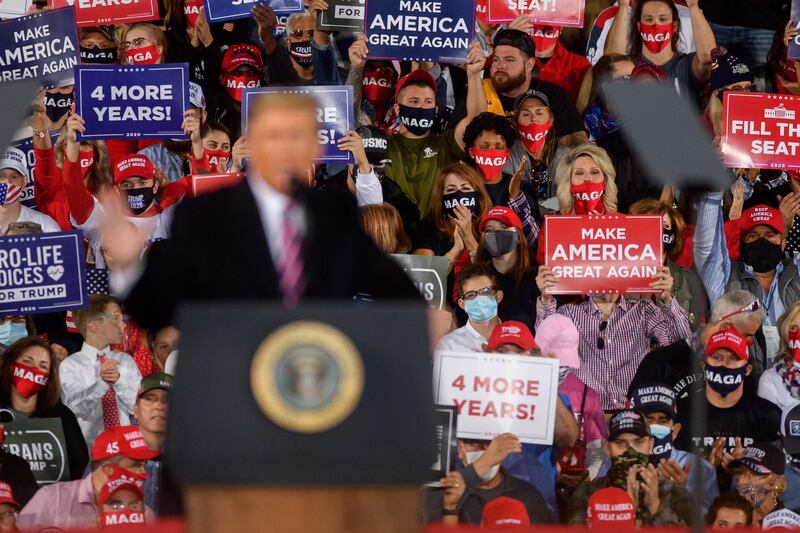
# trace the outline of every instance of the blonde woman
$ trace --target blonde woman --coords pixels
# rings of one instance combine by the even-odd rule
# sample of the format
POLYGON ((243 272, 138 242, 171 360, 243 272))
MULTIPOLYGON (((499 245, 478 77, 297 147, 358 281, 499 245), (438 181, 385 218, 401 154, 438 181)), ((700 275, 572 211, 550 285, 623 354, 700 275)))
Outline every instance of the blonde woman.
POLYGON ((167 41, 164 32, 155 25, 147 23, 138 23, 130 26, 124 34, 122 38, 122 51, 124 55, 124 63, 129 65, 160 64, 164 63, 167 49, 167 41))
POLYGON ((788 306, 777 322, 779 337, 779 351, 774 360, 774 364, 763 373, 759 381, 758 395, 783 409, 791 407, 800 400, 800 349, 800 301, 797 301, 788 306))
POLYGON ((606 150, 595 145, 586 143, 569 150, 561 157, 557 165, 555 178, 556 184, 556 194, 561 214, 603 214, 617 211, 617 187, 615 182, 616 172, 606 150))
POLYGON ((395 207, 387 203, 365 205, 359 209, 360 219, 361 224, 366 233, 370 236, 381 251, 385 253, 400 254, 408 253, 411 246, 410 239, 404 230, 400 215, 395 207))
POLYGON ((709 128, 713 130, 714 140, 718 142, 721 132, 721 124, 724 96, 725 91, 749 92, 754 90, 754 77, 748 66, 742 60, 730 53, 724 48, 716 48, 712 51, 713 67, 711 72, 710 85, 712 92, 706 107, 705 119, 709 128))

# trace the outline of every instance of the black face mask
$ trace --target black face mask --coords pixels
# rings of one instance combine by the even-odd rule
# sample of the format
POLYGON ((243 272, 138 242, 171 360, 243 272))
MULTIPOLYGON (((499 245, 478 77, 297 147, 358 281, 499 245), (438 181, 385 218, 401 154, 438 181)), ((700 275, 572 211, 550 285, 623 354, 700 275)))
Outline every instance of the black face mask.
POLYGON ((134 215, 140 215, 148 209, 154 200, 154 191, 152 187, 143 187, 141 188, 124 190, 127 196, 127 203, 129 208, 134 215))
POLYGON ((423 135, 430 131, 433 126, 436 113, 436 108, 421 108, 411 107, 399 104, 399 115, 400 121, 413 135, 423 135))
POLYGON ((61 119, 64 114, 68 112, 73 101, 73 93, 66 94, 56 93, 45 93, 44 98, 44 102, 47 118, 54 123, 61 119))
POLYGON ((95 46, 90 48, 84 47, 80 47, 80 56, 82 64, 113 64, 117 62, 117 48, 102 48, 95 46))
POLYGON ((489 254, 493 257, 500 257, 512 252, 517 246, 518 242, 518 236, 516 230, 498 230, 494 231, 489 231, 484 234, 484 243, 489 254))
POLYGON ((311 41, 303 41, 301 42, 292 42, 289 46, 289 51, 292 58, 303 68, 307 68, 313 65, 311 41))
POLYGON ((662 236, 662 240, 664 253, 669 253, 672 249, 674 245, 675 235, 673 229, 663 229, 662 236))
POLYGON ((477 211, 477 193, 473 191, 467 192, 458 191, 443 195, 444 217, 453 217, 456 206, 461 205, 470 210, 474 216, 477 211))
POLYGON ((763 237, 749 243, 740 243, 741 258, 744 263, 752 267, 755 272, 762 273, 769 272, 774 269, 783 258, 784 253, 780 245, 773 243, 763 237))

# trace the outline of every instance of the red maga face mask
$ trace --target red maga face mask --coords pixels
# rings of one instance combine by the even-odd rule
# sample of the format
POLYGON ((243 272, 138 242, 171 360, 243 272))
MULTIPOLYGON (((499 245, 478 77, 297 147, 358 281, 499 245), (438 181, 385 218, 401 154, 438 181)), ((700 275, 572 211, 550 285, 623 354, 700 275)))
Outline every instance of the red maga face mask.
POLYGON ((673 23, 659 24, 647 24, 639 23, 640 34, 644 45, 653 53, 657 53, 661 51, 670 44, 674 31, 674 27, 673 23))
POLYGON ((575 214, 581 215, 590 214, 594 212, 601 213, 605 211, 602 201, 602 196, 605 186, 603 182, 597 183, 586 181, 580 185, 571 185, 570 189, 573 195, 575 202, 575 214))
POLYGON ((101 523, 101 527, 112 527, 133 524, 144 524, 145 520, 144 510, 140 510, 122 509, 123 510, 100 511, 101 523))
POLYGON ((226 166, 232 152, 225 150, 218 149, 216 150, 212 150, 204 147, 204 153, 210 165, 215 168, 219 165, 226 166))
POLYGON ((495 181, 501 174, 511 150, 505 149, 501 150, 497 149, 492 149, 482 150, 475 148, 470 148, 470 154, 480 169, 485 180, 489 182, 495 181))
POLYGON ((203 0, 184 0, 183 11, 184 9, 184 14, 187 20, 187 25, 192 28, 195 27, 197 19, 198 19, 200 12, 203 8, 203 0))
POLYGON ((139 65, 157 64, 160 59, 160 53, 159 53, 156 45, 150 45, 145 47, 134 49, 130 49, 125 52, 126 60, 128 64, 139 65))
POLYGON ((257 75, 249 74, 241 75, 223 74, 221 77, 221 83, 226 92, 235 100, 238 102, 242 102, 242 93, 243 89, 248 88, 261 87, 261 80, 257 75))
POLYGON ((381 70, 372 70, 364 73, 362 85, 364 97, 371 103, 376 112, 376 121, 383 122, 389 107, 389 102, 394 94, 395 80, 391 73, 381 70))
POLYGON ((49 373, 38 368, 26 365, 18 362, 14 362, 9 367, 12 384, 19 394, 25 398, 29 398, 42 390, 47 384, 49 380, 49 373))
POLYGON ((553 124, 552 120, 542 124, 537 124, 533 122, 526 126, 519 124, 517 126, 520 140, 529 152, 534 155, 539 154, 547 138, 547 135, 553 124))
POLYGON ((552 26, 534 26, 532 37, 537 51, 542 51, 547 50, 556 44, 561 33, 561 28, 552 26))
POLYGON ((88 175, 89 171, 90 171, 94 161, 94 155, 93 151, 89 151, 85 152, 80 150, 79 155, 79 160, 82 176, 84 178, 88 175))
POLYGON ((793 357, 794 361, 799 362, 800 364, 800 329, 794 331, 790 330, 788 336, 788 348, 793 357))

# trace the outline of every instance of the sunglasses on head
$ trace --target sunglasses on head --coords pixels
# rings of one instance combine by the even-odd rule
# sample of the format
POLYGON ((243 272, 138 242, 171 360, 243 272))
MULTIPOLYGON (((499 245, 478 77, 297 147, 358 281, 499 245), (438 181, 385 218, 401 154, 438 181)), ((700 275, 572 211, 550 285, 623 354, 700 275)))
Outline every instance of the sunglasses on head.
POLYGON ((760 304, 757 299, 749 304, 737 310, 727 314, 720 318, 720 321, 725 320, 743 313, 752 312, 756 311, 760 309, 760 304))

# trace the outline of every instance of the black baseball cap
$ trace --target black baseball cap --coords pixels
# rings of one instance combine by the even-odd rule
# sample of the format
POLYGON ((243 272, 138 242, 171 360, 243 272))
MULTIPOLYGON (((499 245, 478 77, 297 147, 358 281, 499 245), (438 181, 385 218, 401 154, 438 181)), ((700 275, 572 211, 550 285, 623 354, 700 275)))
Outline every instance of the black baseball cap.
POLYGON ((537 91, 533 90, 529 90, 524 93, 520 95, 515 99, 514 104, 514 109, 517 110, 526 100, 530 98, 534 98, 538 99, 544 103, 550 109, 550 104, 549 99, 544 93, 537 91))
POLYGON ((792 407, 783 410, 781 432, 783 437, 782 442, 783 448, 787 454, 792 455, 800 454, 800 402, 792 407))
POLYGON ((742 458, 732 462, 729 466, 734 466, 741 465, 746 467, 757 474, 773 474, 783 475, 785 470, 785 455, 783 451, 766 442, 757 442, 744 449, 744 454, 742 458))
POLYGON ((510 46, 518 49, 531 58, 535 56, 535 45, 531 37, 526 33, 522 31, 514 29, 505 29, 498 31, 494 38, 493 44, 494 48, 505 45, 506 46, 510 46))
POLYGON ((388 145, 389 139, 387 135, 377 127, 371 126, 361 126, 355 130, 361 138, 369 163, 373 165, 382 164, 391 164, 391 160, 389 157, 388 145))
POLYGON ((611 416, 608 423, 608 435, 607 440, 612 441, 616 439, 622 434, 627 433, 631 433, 641 437, 651 436, 650 430, 644 416, 638 411, 631 409, 619 410, 611 416))
POLYGON ((642 384, 633 391, 628 403, 628 407, 632 409, 636 409, 645 416, 657 412, 662 412, 667 414, 670 418, 674 420, 676 416, 676 402, 675 393, 673 389, 662 384, 654 382, 650 382, 642 384))

